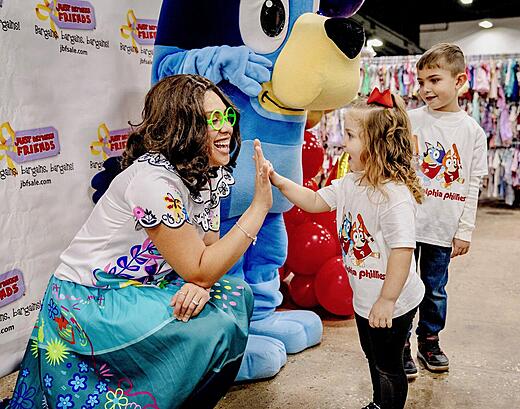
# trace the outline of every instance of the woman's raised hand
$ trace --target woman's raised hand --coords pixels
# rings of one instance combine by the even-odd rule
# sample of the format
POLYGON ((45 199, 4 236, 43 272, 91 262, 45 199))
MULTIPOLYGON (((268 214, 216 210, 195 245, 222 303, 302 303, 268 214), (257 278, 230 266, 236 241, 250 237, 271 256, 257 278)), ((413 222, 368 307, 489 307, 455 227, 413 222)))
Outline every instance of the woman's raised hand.
POLYGON ((256 168, 255 187, 255 193, 253 201, 264 208, 267 212, 272 206, 273 201, 272 192, 272 186, 270 180, 270 174, 272 171, 272 166, 270 162, 264 158, 260 141, 256 138, 254 141, 254 154, 253 158, 255 161, 256 168))

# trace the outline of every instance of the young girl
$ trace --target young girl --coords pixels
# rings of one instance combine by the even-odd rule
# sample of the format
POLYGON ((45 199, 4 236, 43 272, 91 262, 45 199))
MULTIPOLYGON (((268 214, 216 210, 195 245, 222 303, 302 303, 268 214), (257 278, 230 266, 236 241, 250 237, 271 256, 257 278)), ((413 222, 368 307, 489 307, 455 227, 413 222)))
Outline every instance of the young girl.
POLYGON ((354 295, 355 316, 362 348, 368 360, 373 387, 373 400, 366 408, 396 409, 404 407, 408 386, 402 360, 404 345, 411 322, 424 293, 424 286, 415 269, 415 264, 412 260, 415 244, 415 205, 422 202, 422 192, 412 163, 413 151, 411 129, 403 100, 387 91, 381 95, 376 88, 369 98, 356 100, 347 112, 345 120, 346 126, 345 148, 350 157, 349 161, 352 172, 317 192, 301 186, 270 170, 271 182, 292 202, 307 212, 318 213, 336 209, 338 233, 342 246, 344 263, 354 295))

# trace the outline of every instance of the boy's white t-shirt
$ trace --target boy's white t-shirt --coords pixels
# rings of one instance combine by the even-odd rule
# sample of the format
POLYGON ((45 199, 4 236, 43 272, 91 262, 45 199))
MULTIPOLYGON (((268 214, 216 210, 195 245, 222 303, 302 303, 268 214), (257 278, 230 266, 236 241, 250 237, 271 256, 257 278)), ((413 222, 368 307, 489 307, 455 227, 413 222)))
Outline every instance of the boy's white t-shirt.
MULTIPOLYGON (((350 284, 353 291, 353 306, 357 314, 368 319, 371 308, 379 297, 387 272, 387 262, 392 248, 415 248, 415 214, 416 208, 414 198, 406 186, 391 182, 386 183, 383 187, 387 197, 380 191, 358 184, 360 173, 349 173, 340 179, 334 180, 330 186, 320 189, 318 193, 332 209, 336 209, 336 217, 344 264, 348 274, 350 284)), ((413 257, 408 277, 395 306, 393 317, 398 317, 408 312, 420 304, 424 294, 424 286, 416 271, 415 261, 413 257)))
POLYGON ((418 166, 418 175, 422 181, 426 196, 422 205, 418 207, 416 233, 418 242, 424 242, 429 244, 450 247, 457 231, 468 193, 470 178, 476 176, 482 177, 488 173, 487 164, 487 138, 485 133, 478 123, 464 111, 452 112, 444 112, 434 111, 425 106, 408 112, 412 125, 413 133, 417 138, 418 166))

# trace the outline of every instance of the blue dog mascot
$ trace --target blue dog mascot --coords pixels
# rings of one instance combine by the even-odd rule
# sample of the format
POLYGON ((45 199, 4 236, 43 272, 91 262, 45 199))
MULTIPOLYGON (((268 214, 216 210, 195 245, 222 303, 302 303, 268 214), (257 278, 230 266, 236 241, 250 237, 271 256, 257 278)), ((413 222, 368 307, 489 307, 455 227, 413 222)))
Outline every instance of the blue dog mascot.
MULTIPOLYGON (((229 198, 221 204, 221 227, 223 235, 231 228, 252 201, 254 189, 253 139, 260 139, 266 156, 280 174, 302 183, 301 152, 306 111, 338 108, 356 97, 359 84, 359 54, 364 42, 363 28, 346 18, 330 18, 317 14, 319 0, 164 0, 159 20, 152 71, 152 83, 170 75, 186 73, 203 75, 217 84, 233 101, 241 112, 242 148, 234 174, 235 182, 229 198)), ((320 317, 310 311, 294 311, 274 312, 282 300, 278 270, 284 263, 287 255, 287 237, 282 214, 293 206, 274 188, 274 205, 259 233, 256 245, 251 247, 228 274, 242 276, 253 290, 255 301, 254 314, 247 347, 237 380, 252 380, 274 376, 286 362, 286 354, 299 352, 320 342, 323 333, 320 317)), ((364 0, 339 1, 342 15, 355 13, 364 0)), ((337 4, 329 4, 329 8, 338 9, 337 4)))

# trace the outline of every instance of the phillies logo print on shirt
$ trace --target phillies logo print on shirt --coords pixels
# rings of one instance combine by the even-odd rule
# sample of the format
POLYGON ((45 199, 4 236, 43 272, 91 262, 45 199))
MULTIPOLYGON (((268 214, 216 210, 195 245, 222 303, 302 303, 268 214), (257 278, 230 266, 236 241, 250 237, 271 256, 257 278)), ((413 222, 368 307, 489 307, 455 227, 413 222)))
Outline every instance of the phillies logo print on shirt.
POLYGON ((442 144, 438 141, 436 147, 428 142, 425 142, 426 148, 425 152, 423 154, 423 160, 419 167, 421 172, 424 176, 424 185, 429 186, 431 180, 443 181, 440 184, 445 188, 450 189, 453 183, 457 182, 463 185, 464 179, 460 177, 459 171, 462 167, 460 156, 456 144, 453 144, 451 148, 447 152, 442 144))
POLYGON ((378 251, 374 251, 373 246, 375 246, 374 239, 368 230, 361 214, 357 215, 356 220, 352 223, 352 216, 350 213, 345 218, 342 226, 340 230, 340 242, 345 255, 350 256, 353 264, 357 266, 363 266, 365 260, 369 257, 379 259, 380 255, 378 251))
POLYGON ((352 216, 350 212, 342 219, 344 219, 340 229, 338 233, 339 239, 344 256, 345 255, 349 254, 351 243, 352 245, 352 240, 350 236, 352 225, 352 216))
POLYGON ((364 260, 370 256, 375 258, 379 258, 379 253, 373 251, 370 244, 374 242, 373 238, 367 229, 364 221, 361 214, 357 214, 357 220, 352 224, 351 233, 351 239, 353 243, 352 252, 358 265, 362 264, 364 260))

